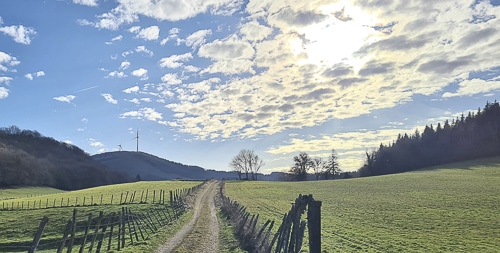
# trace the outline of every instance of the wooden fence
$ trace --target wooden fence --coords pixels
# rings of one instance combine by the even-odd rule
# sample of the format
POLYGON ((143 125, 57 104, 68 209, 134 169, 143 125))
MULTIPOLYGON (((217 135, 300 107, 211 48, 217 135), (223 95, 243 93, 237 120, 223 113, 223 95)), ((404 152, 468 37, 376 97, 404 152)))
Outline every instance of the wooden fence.
POLYGON ((102 210, 97 216, 91 213, 84 215, 79 215, 78 210, 74 209, 72 217, 68 222, 62 234, 61 239, 42 239, 43 231, 49 220, 47 216, 43 218, 32 243, 29 252, 34 252, 37 250, 48 250, 53 249, 57 252, 71 252, 74 250, 80 252, 97 252, 115 250, 119 250, 129 245, 133 245, 139 242, 149 239, 150 235, 155 233, 159 228, 167 225, 179 217, 185 211, 184 205, 172 206, 164 206, 160 205, 155 208, 150 209, 146 212, 138 213, 133 212, 131 209, 123 206, 121 212, 105 214, 102 210))
POLYGON ((258 223, 259 215, 252 215, 246 211, 245 207, 225 196, 223 190, 224 182, 221 182, 219 192, 222 204, 222 213, 228 217, 234 225, 235 234, 238 238, 243 249, 249 252, 262 253, 280 252, 289 253, 301 252, 303 247, 303 240, 306 226, 308 227, 309 235, 309 252, 314 253, 321 253, 321 201, 315 201, 311 195, 299 195, 295 201, 290 211, 284 215, 282 222, 276 233, 271 237, 274 221, 268 220, 262 225, 258 223), (307 208, 308 213, 307 218, 307 223, 301 218, 307 208))
POLYGON ((165 205, 164 191, 159 191, 162 193, 154 206, 146 211, 138 212, 133 212, 131 208, 123 206, 120 212, 110 213, 106 214, 102 211, 97 215, 90 213, 84 215, 80 215, 77 208, 73 209, 73 215, 68 221, 62 233, 61 239, 47 238, 43 238, 43 233, 45 228, 49 222, 49 218, 45 215, 41 221, 39 227, 29 248, 29 253, 39 250, 53 250, 59 253, 64 251, 68 253, 78 249, 78 253, 87 252, 97 252, 115 250, 120 250, 127 246, 136 244, 139 242, 147 240, 153 234, 162 227, 166 226, 178 218, 185 212, 186 206, 184 200, 187 196, 196 192, 204 183, 189 188, 170 191, 170 201, 165 205))
MULTIPOLYGON (((109 199, 109 195, 104 198, 105 194, 86 196, 78 196, 71 198, 67 197, 55 198, 50 198, 50 195, 44 200, 40 199, 34 200, 6 200, 2 201, 0 211, 7 211, 30 210, 56 208, 60 208, 86 206, 117 205, 132 204, 165 204, 165 200, 166 190, 161 189, 157 190, 151 190, 147 189, 140 192, 140 194, 136 191, 124 192, 120 194, 119 199, 112 194, 109 199), (104 202, 103 199, 107 199, 104 202)), ((169 200, 171 203, 175 202, 197 190, 202 184, 200 184, 190 188, 178 189, 169 192, 169 200)))

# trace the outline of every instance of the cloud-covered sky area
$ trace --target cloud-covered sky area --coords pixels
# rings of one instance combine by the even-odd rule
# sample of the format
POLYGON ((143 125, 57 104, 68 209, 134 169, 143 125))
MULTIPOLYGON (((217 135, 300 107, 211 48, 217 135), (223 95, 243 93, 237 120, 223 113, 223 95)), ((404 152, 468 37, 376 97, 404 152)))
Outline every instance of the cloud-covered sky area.
POLYGON ((139 150, 171 160, 217 170, 229 170, 228 163, 241 149, 252 149, 265 160, 264 172, 287 170, 292 164, 292 157, 304 150, 314 157, 326 157, 333 148, 337 151, 341 167, 349 172, 362 166, 366 152, 393 141, 399 133, 412 133, 428 124, 435 124, 483 106, 500 95, 500 1, 445 0, 441 1, 367 0, 259 1, 227 0, 107 0, 62 0, 58 1, 0 1, 0 125, 36 130, 47 136, 75 144, 91 154, 119 150, 119 145, 126 150, 135 150, 136 144, 134 138, 139 130, 139 150))

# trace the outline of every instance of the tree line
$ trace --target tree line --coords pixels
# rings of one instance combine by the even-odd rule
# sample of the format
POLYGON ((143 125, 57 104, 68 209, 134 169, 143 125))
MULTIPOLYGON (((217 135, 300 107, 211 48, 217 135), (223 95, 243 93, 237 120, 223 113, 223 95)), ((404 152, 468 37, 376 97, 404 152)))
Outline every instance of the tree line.
POLYGON ((478 108, 477 112, 469 112, 467 116, 463 114, 450 122, 447 119, 443 124, 439 123, 435 127, 426 125, 422 133, 417 130, 412 134, 408 134, 398 135, 397 139, 389 145, 380 144, 379 148, 371 152, 366 152, 366 158, 364 166, 358 170, 360 176, 369 176, 404 172, 437 165, 468 160, 499 155, 500 155, 500 104, 496 101, 492 103, 487 102, 483 110, 478 108))
POLYGON ((289 171, 288 180, 295 181, 304 181, 308 180, 308 176, 311 172, 314 176, 317 181, 321 179, 325 180, 334 179, 336 175, 340 175, 342 171, 338 162, 338 157, 336 152, 333 148, 327 160, 323 160, 322 158, 314 158, 310 156, 305 152, 300 152, 299 155, 293 157, 294 164, 289 171))
MULTIPOLYGON (((336 151, 332 149, 331 153, 327 159, 319 158, 314 158, 305 152, 302 152, 293 158, 294 165, 290 169, 288 172, 283 174, 281 180, 288 181, 306 181, 312 176, 317 180, 326 180, 338 178, 350 177, 350 173, 344 173, 340 168, 336 151)), ((256 180, 260 169, 264 164, 263 160, 252 150, 243 149, 235 156, 234 156, 229 165, 238 176, 238 180, 256 180)))
POLYGON ((64 142, 60 142, 50 137, 45 137, 36 131, 28 130, 22 130, 15 126, 6 127, 0 128, 0 187, 37 186, 47 186, 67 190, 79 189, 108 184, 128 182, 127 176, 123 173, 112 171, 102 164, 94 160, 86 153, 81 149, 76 146, 64 142))

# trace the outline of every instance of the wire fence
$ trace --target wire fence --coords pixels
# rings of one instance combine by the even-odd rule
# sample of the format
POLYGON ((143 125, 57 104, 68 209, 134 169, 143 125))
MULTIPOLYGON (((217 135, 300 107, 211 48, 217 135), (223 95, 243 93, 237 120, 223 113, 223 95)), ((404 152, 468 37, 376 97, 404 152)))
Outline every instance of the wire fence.
MULTIPOLYGON (((43 236, 44 229, 51 224, 49 219, 46 215, 41 219, 39 227, 35 234, 32 242, 22 242, 2 243, 0 251, 17 252, 22 251, 34 252, 42 250, 53 252, 70 252, 78 250, 78 252, 96 252, 120 250, 127 246, 134 245, 141 243, 147 240, 162 227, 167 226, 182 215, 186 210, 187 206, 184 200, 189 196, 196 193, 205 182, 190 188, 169 191, 168 201, 165 197, 165 191, 161 191, 159 197, 150 199, 156 203, 147 209, 140 208, 136 213, 129 205, 122 206, 120 211, 107 213, 101 211, 98 213, 84 213, 80 208, 73 208, 73 212, 72 216, 68 218, 66 225, 50 229, 56 231, 61 228, 59 236, 52 234, 48 236, 43 236)), ((129 204, 134 198, 135 192, 126 203, 122 197, 120 202, 129 204)))
POLYGON ((303 242, 306 226, 308 226, 309 252, 314 253, 321 253, 321 201, 315 201, 311 195, 299 195, 295 201, 290 211, 283 216, 282 222, 277 231, 273 236, 271 236, 273 227, 276 222, 268 220, 262 225, 258 223, 259 215, 253 215, 246 211, 245 207, 225 196, 224 191, 224 182, 221 182, 219 194, 222 202, 222 213, 228 217, 234 225, 235 235, 238 238, 243 249, 253 253, 269 253, 273 252, 278 253, 297 253, 303 251, 303 242), (301 219, 307 208, 307 222, 301 219))
POLYGON ((182 197, 190 194, 194 191, 201 185, 197 185, 190 188, 186 188, 167 191, 163 189, 147 189, 140 192, 134 191, 127 191, 115 196, 114 194, 105 195, 107 194, 84 196, 65 197, 57 198, 49 196, 43 200, 42 198, 31 200, 18 200, 14 199, 1 201, 0 207, 0 211, 10 211, 31 210, 57 208, 61 208, 87 206, 118 205, 143 204, 163 204, 167 201, 173 202, 182 197), (169 198, 166 201, 165 197, 169 198))

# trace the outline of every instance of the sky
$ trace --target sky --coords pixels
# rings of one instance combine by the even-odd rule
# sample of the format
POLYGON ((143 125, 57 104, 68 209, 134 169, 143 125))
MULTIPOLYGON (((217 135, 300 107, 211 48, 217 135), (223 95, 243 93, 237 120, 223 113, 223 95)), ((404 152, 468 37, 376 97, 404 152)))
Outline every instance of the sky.
POLYGON ((0 1, 0 127, 15 125, 22 129, 36 130, 43 135, 76 145, 90 154, 122 150, 136 151, 136 135, 139 131, 139 150, 169 160, 215 170, 230 170, 229 161, 242 149, 251 149, 265 161, 260 172, 287 171, 293 164, 293 157, 304 151, 313 157, 326 158, 334 148, 343 171, 355 171, 363 165, 365 154, 396 139, 398 134, 422 131, 425 126, 451 120, 471 110, 475 111, 500 97, 500 1, 445 0, 439 1, 415 0, 310 0, 156 0, 24 0, 20 1, 0 1))

